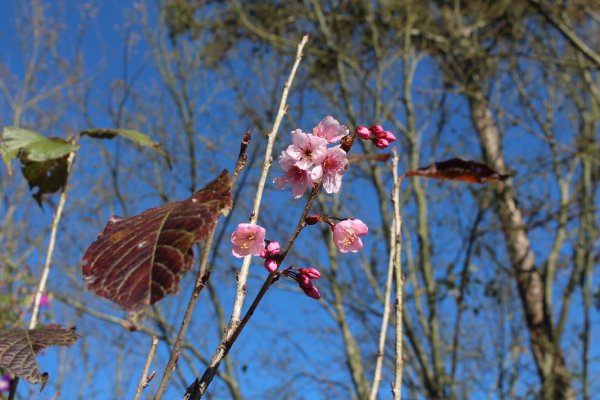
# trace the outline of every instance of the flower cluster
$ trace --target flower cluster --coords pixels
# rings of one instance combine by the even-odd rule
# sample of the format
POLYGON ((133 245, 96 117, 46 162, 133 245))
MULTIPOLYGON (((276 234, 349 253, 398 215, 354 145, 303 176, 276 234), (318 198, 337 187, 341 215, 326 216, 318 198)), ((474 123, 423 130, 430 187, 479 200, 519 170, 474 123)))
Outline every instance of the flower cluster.
POLYGON ((283 151, 278 160, 284 175, 274 179, 274 183, 277 188, 281 189, 288 185, 292 186, 292 192, 295 199, 299 198, 305 193, 306 189, 312 187, 314 183, 321 179, 327 193, 337 193, 340 189, 343 174, 348 166, 348 162, 345 151, 338 145, 330 147, 326 145, 336 143, 349 133, 347 128, 332 117, 327 115, 314 129, 312 134, 306 133, 299 129, 292 132, 292 144, 283 151))
POLYGON ((397 138, 389 131, 385 131, 382 126, 378 125, 374 125, 370 128, 363 126, 358 126, 356 129, 356 133, 361 139, 366 140, 371 140, 376 147, 383 149, 389 146, 397 138))
POLYGON ((288 267, 281 273, 284 275, 289 277, 293 279, 297 282, 299 286, 307 296, 317 300, 321 297, 320 293, 311 281, 315 279, 319 279, 321 275, 320 275, 319 271, 313 268, 300 268, 288 267))

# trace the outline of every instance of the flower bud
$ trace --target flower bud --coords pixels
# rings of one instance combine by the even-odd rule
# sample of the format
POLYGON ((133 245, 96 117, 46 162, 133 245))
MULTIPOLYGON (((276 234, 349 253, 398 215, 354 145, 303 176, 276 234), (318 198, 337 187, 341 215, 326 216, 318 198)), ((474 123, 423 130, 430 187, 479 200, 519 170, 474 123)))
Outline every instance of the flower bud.
POLYGON ((315 215, 307 216, 305 219, 305 223, 308 225, 313 225, 318 223, 322 221, 322 216, 319 214, 313 214, 315 215))
POLYGON ((378 140, 374 141, 375 146, 379 148, 379 149, 383 149, 389 146, 389 142, 385 139, 376 139, 378 140))
POLYGON ((379 137, 379 136, 384 130, 382 126, 380 125, 374 125, 369 128, 371 132, 375 135, 379 137))
POLYGON ((393 142, 397 139, 393 133, 389 131, 384 131, 380 138, 382 138, 388 141, 388 143, 392 143, 393 142))
POLYGON ((270 241, 266 248, 266 252, 268 256, 271 256, 279 254, 280 250, 280 245, 278 241, 270 241))
POLYGON ((277 270, 278 266, 278 265, 275 259, 271 258, 267 258, 264 265, 268 272, 271 273, 275 272, 277 270))
POLYGON ((299 271, 301 275, 306 276, 310 279, 319 279, 321 276, 320 272, 317 269, 313 268, 299 268, 299 271))
POLYGON ((361 139, 366 140, 370 139, 371 135, 371 132, 367 127, 363 126, 358 126, 356 129, 356 133, 361 139))

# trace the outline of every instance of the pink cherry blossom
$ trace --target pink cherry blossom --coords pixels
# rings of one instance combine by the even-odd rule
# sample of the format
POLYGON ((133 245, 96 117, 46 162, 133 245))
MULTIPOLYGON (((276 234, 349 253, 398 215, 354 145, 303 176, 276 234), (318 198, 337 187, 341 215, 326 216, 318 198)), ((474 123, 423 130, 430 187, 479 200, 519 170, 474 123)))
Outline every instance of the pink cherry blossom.
POLYGON ((341 125, 338 121, 331 116, 326 116, 313 130, 313 136, 326 139, 329 144, 338 142, 343 136, 348 135, 349 131, 345 125, 341 125))
POLYGON ((273 182, 278 189, 281 189, 288 185, 288 184, 292 186, 292 192, 295 199, 301 197, 305 192, 307 188, 312 187, 313 184, 308 170, 303 170, 296 165, 296 160, 290 156, 287 152, 283 152, 279 159, 279 163, 284 172, 285 175, 275 178, 273 182))
POLYGON ((292 137, 293 145, 290 145, 285 151, 291 158, 295 160, 295 164, 302 170, 306 170, 316 164, 320 164, 325 157, 326 152, 327 140, 323 138, 314 136, 303 132, 299 129, 292 132, 292 137))
POLYGON ((316 182, 321 176, 323 180, 323 186, 327 193, 337 193, 340 189, 342 180, 342 176, 348 166, 348 162, 346 152, 339 147, 341 146, 337 146, 327 149, 326 156, 321 165, 318 165, 313 168, 311 172, 311 179, 316 182))
POLYGON ((266 231, 263 227, 254 224, 242 223, 241 222, 231 236, 232 248, 232 254, 236 257, 241 258, 250 254, 258 256, 265 249, 264 242, 266 231))
POLYGON ((367 234, 368 228, 361 220, 355 219, 348 219, 338 223, 334 227, 333 237, 335 245, 342 253, 346 253, 349 251, 356 252, 362 248, 363 244, 359 236, 363 236, 367 234))
POLYGON ((50 300, 48 294, 44 293, 41 294, 39 306, 41 308, 46 308, 49 306, 50 302, 50 300))

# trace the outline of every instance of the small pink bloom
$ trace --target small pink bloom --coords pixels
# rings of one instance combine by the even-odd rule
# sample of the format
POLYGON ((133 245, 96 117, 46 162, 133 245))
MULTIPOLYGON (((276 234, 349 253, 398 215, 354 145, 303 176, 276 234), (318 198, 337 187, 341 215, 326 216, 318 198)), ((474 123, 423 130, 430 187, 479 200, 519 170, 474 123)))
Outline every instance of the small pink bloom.
POLYGON ((326 139, 307 134, 298 129, 292 132, 292 137, 293 145, 290 145, 285 151, 295 162, 296 166, 303 170, 307 170, 313 165, 321 163, 325 156, 327 143, 326 139))
POLYGON ((317 269, 313 268, 299 268, 299 270, 300 274, 306 276, 310 279, 319 279, 321 276, 320 272, 317 269))
POLYGON ((280 245, 278 241, 273 241, 269 242, 266 248, 266 252, 268 256, 271 256, 279 254, 280 250, 280 245))
POLYGON ((335 146, 335 147, 328 149, 326 156, 321 165, 315 166, 311 172, 311 179, 316 182, 319 178, 323 177, 323 186, 327 193, 337 193, 340 189, 342 180, 342 176, 348 166, 348 162, 346 152, 339 147, 341 146, 335 146))
POLYGON ((348 219, 338 223, 334 227, 333 237, 335 245, 342 253, 346 253, 349 251, 356 252, 362 248, 363 244, 359 236, 363 236, 367 234, 368 228, 363 222, 357 219, 348 219))
POLYGON ((0 395, 4 393, 4 392, 8 392, 10 388, 10 381, 11 379, 10 374, 6 374, 0 378, 0 395))
POLYGON ((313 130, 313 136, 323 138, 330 144, 338 142, 341 138, 349 133, 348 129, 345 125, 341 125, 338 121, 331 116, 326 116, 313 130))
POLYGON ((250 254, 259 256, 264 249, 265 249, 264 242, 266 232, 264 228, 255 224, 241 223, 231 235, 232 249, 232 254, 236 257, 241 258, 250 254))
POLYGON ((300 198, 305 192, 307 188, 312 187, 313 184, 308 170, 303 170, 296 165, 296 160, 290 156, 287 152, 283 152, 279 159, 279 163, 285 174, 282 176, 275 178, 273 182, 278 189, 282 189, 288 184, 292 186, 292 192, 295 199, 300 198))
POLYGON ((371 135, 371 132, 367 127, 363 126, 359 126, 356 128, 356 132, 359 137, 364 140, 366 140, 370 139, 371 135))
POLYGON ((267 258, 264 265, 270 274, 271 273, 275 272, 277 270, 278 266, 277 262, 272 258, 267 258))

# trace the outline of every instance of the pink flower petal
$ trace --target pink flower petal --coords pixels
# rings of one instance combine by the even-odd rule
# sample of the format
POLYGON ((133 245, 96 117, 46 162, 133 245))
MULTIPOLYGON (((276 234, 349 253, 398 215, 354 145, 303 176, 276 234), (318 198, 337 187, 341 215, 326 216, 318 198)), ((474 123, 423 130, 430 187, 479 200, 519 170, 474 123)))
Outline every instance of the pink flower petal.
POLYGON ((316 137, 320 137, 325 139, 329 144, 338 142, 341 138, 348 134, 349 132, 346 126, 342 125, 335 119, 331 116, 326 116, 313 130, 313 135, 316 137))

